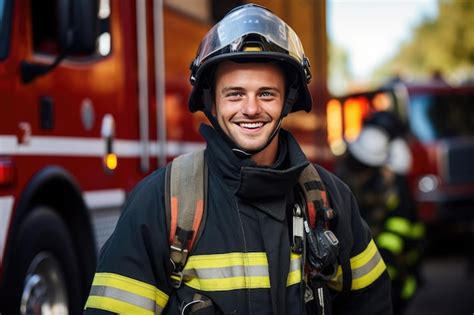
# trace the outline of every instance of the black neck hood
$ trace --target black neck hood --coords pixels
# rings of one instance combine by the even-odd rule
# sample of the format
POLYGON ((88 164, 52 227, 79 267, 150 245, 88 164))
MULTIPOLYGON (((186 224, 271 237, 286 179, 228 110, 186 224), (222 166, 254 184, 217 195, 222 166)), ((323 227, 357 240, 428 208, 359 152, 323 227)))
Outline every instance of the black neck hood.
POLYGON ((276 162, 271 166, 259 166, 249 158, 241 158, 235 155, 229 146, 212 127, 203 124, 200 128, 200 132, 207 141, 206 156, 211 174, 219 174, 235 195, 243 200, 252 204, 276 218, 282 220, 285 214, 286 198, 293 189, 297 182, 300 174, 309 162, 296 141, 291 134, 282 129, 279 133, 279 141, 278 156, 276 162))

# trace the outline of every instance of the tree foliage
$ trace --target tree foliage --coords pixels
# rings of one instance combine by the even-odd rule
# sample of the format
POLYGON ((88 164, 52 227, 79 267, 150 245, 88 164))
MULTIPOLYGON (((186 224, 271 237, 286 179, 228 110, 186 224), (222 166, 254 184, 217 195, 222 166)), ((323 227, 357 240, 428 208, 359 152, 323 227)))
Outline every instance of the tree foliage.
POLYGON ((474 79, 474 0, 438 0, 438 17, 426 19, 413 30, 413 34, 410 40, 402 44, 397 54, 386 64, 376 71, 375 78, 387 77, 389 75, 400 75, 411 78, 426 78, 437 73, 452 81, 470 80, 474 79))
POLYGON ((347 84, 351 79, 353 75, 350 71, 349 60, 349 56, 347 50, 333 42, 329 42, 328 46, 329 48, 329 63, 328 68, 329 76, 328 87, 332 94, 340 94, 346 91, 347 87, 347 84))

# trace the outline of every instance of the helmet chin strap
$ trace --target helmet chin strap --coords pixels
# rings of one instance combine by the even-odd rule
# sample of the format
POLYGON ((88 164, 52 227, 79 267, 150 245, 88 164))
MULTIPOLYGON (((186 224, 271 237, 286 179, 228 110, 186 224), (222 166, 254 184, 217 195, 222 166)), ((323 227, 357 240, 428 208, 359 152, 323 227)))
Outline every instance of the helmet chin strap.
POLYGON ((289 89, 287 97, 281 114, 277 124, 265 144, 258 148, 253 150, 246 150, 240 147, 234 142, 230 139, 228 135, 223 131, 216 118, 212 113, 212 96, 210 88, 203 88, 204 112, 206 116, 214 128, 229 145, 232 151, 240 158, 247 158, 252 156, 264 150, 273 140, 280 130, 283 118, 287 116, 294 104, 297 98, 298 93, 297 89, 293 85, 289 89))
POLYGON ((249 157, 262 151, 269 145, 278 133, 280 129, 282 121, 282 118, 280 118, 277 125, 274 129, 272 133, 265 144, 262 146, 256 149, 252 150, 244 150, 238 147, 235 144, 233 145, 237 147, 232 148, 232 150, 237 156, 242 157, 249 157))

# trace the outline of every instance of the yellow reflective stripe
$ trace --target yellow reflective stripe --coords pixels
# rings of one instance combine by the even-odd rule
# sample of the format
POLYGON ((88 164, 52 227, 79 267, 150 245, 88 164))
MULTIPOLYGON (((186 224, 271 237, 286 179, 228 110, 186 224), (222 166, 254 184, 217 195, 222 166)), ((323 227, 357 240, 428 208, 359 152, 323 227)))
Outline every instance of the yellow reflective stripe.
POLYGON ((361 289, 366 287, 373 283, 383 272, 386 268, 385 264, 375 246, 375 252, 372 257, 365 266, 362 266, 358 268, 354 268, 354 267, 351 261, 352 279, 352 285, 351 289, 354 290, 361 289))
POLYGON ((342 273, 342 269, 340 265, 339 265, 337 269, 336 275, 331 279, 328 282, 328 287, 329 287, 335 290, 340 291, 342 290, 343 278, 342 273))
POLYGON ((414 223, 412 227, 411 236, 414 239, 419 239, 425 236, 425 225, 422 223, 414 223))
POLYGON ((124 302, 111 298, 99 296, 90 296, 87 301, 86 308, 92 308, 99 309, 119 314, 148 314, 152 315, 159 314, 149 310, 124 302))
MULTIPOLYGON (((350 263, 352 276, 352 283, 351 290, 355 290, 365 288, 374 282, 383 272, 386 268, 385 264, 373 240, 371 240, 364 251, 350 259, 350 263)), ((340 291, 342 290, 343 278, 342 269, 339 265, 335 277, 328 282, 328 286, 333 289, 340 291)))
POLYGON ((416 280, 412 275, 408 276, 404 283, 401 293, 401 297, 404 299, 408 299, 412 297, 413 296, 415 292, 417 287, 417 282, 416 280))
POLYGON ((268 265, 266 254, 261 252, 245 253, 236 252, 236 253, 217 254, 203 255, 194 255, 189 257, 185 267, 185 269, 199 269, 214 268, 218 268, 247 265, 268 265))
POLYGON ((387 196, 386 205, 388 209, 388 210, 392 210, 396 209, 399 205, 400 203, 400 199, 397 193, 393 192, 392 192, 387 196))
POLYGON ((370 271, 362 277, 355 279, 353 279, 352 284, 351 290, 355 290, 362 289, 368 286, 378 279, 381 274, 383 273, 386 268, 385 264, 383 260, 384 259, 379 259, 377 264, 370 271))
POLYGON ((372 240, 371 240, 365 250, 350 259, 351 269, 353 270, 361 267, 368 263, 377 252, 377 248, 374 241, 372 240))
POLYGON ((388 232, 381 232, 376 238, 377 243, 379 247, 387 250, 397 255, 401 253, 403 250, 404 243, 402 238, 399 236, 395 234, 388 232))
POLYGON ((268 263, 266 253, 262 252, 245 253, 238 252, 232 253, 190 256, 183 272, 185 276, 183 284, 192 288, 204 291, 226 291, 239 289, 270 288, 270 282, 268 272, 268 263))
POLYGON ((393 232, 397 233, 405 237, 411 237, 412 235, 412 226, 411 222, 407 219, 402 217, 391 217, 389 218, 388 218, 385 225, 387 230, 393 232))
POLYGON ((287 282, 287 286, 290 286, 301 282, 302 278, 301 276, 301 272, 300 270, 297 270, 289 272, 287 282))
MULTIPOLYGON (((204 291, 225 291, 241 289, 270 288, 270 283, 268 271, 268 263, 266 253, 262 252, 252 253, 232 253, 190 256, 186 265, 183 271, 184 276, 183 283, 192 288, 204 291)), ((287 279, 287 286, 301 282, 301 255, 293 254, 292 252, 290 259, 290 267, 287 279)))
POLYGON ((290 286, 294 284, 300 283, 302 279, 301 274, 301 263, 302 255, 300 254, 291 253, 291 257, 290 264, 289 272, 287 280, 287 286, 290 286))
POLYGON ((119 301, 150 311, 162 311, 162 308, 157 305, 153 299, 149 299, 126 291, 121 289, 111 287, 101 286, 92 286, 90 293, 90 296, 105 297, 119 301))
POLYGON ((153 300, 160 308, 164 308, 166 306, 169 296, 152 285, 127 277, 120 275, 112 273, 96 273, 93 281, 92 286, 101 286, 115 288, 135 294, 139 296, 153 300))
POLYGON ((234 277, 228 278, 206 279, 202 279, 196 278, 183 282, 185 285, 198 290, 207 291, 225 291, 241 289, 270 288, 270 282, 268 276, 258 277, 253 277, 234 277))

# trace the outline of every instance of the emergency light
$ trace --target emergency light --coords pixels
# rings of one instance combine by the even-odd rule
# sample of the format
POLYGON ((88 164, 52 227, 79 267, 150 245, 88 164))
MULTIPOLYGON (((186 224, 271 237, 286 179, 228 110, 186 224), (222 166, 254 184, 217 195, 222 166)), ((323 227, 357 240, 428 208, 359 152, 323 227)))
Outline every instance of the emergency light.
POLYGON ((10 160, 4 159, 0 159, 0 185, 8 185, 13 183, 15 178, 15 171, 13 162, 10 160))

